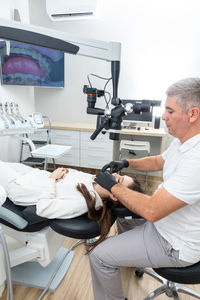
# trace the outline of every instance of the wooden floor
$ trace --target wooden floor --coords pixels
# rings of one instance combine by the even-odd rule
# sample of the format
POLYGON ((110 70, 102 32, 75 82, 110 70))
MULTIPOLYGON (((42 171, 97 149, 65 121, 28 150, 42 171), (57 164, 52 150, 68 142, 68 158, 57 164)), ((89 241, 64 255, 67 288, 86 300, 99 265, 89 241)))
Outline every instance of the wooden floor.
MULTIPOLYGON (((71 265, 69 269, 62 282, 55 292, 48 292, 43 298, 43 300, 93 300, 93 296, 89 264, 88 257, 85 253, 85 245, 80 243, 74 250, 74 257, 71 265)), ((130 300, 142 300, 152 291, 159 287, 160 283, 146 274, 144 274, 142 278, 138 279, 135 275, 135 268, 126 268, 121 271, 123 285, 126 297, 130 300)), ((41 290, 34 288, 25 287, 21 286, 14 286, 14 300, 37 300, 41 293, 41 290)), ((70 238, 66 238, 63 246, 68 248, 76 242, 76 240, 70 238)), ((180 300, 193 300, 194 298, 184 294, 180 294, 180 300)), ((167 295, 162 295, 156 298, 158 300, 173 299, 166 296, 167 295)), ((194 285, 189 286, 199 292, 200 292, 200 286, 194 285)), ((0 299, 2 300, 6 300, 6 289, 3 295, 0 299)), ((110 234, 115 234, 115 229, 114 225, 110 234)))

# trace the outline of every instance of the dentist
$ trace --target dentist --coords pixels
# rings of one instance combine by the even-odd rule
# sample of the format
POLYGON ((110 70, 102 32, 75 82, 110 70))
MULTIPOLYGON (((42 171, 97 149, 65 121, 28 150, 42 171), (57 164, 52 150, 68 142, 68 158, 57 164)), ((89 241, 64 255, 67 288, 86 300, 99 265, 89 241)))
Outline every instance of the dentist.
POLYGON ((130 210, 139 215, 145 220, 138 227, 134 220, 118 219, 118 235, 108 238, 94 249, 90 255, 90 261, 94 295, 94 300, 124 300, 125 298, 122 288, 120 273, 120 267, 184 267, 200 261, 200 238, 199 234, 200 228, 200 156, 200 78, 186 78, 171 85, 167 90, 166 95, 165 110, 162 117, 166 124, 169 134, 175 138, 165 152, 160 155, 131 160, 113 161, 106 165, 96 177, 95 181, 114 195, 113 200, 117 198, 120 202, 130 210), (129 189, 116 181, 112 173, 120 170, 127 166, 134 170, 146 172, 163 171, 163 181, 153 195, 149 196, 129 189), (111 173, 105 172, 109 168, 111 173))

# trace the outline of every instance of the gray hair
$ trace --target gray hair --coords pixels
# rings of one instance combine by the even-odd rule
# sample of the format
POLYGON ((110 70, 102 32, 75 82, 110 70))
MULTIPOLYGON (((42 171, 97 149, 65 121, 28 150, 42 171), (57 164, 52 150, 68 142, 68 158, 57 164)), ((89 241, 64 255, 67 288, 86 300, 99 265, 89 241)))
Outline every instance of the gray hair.
POLYGON ((184 112, 187 113, 190 108, 195 106, 199 108, 200 110, 200 78, 186 78, 176 82, 169 86, 166 92, 167 96, 175 96, 176 98, 176 103, 181 106, 184 112))

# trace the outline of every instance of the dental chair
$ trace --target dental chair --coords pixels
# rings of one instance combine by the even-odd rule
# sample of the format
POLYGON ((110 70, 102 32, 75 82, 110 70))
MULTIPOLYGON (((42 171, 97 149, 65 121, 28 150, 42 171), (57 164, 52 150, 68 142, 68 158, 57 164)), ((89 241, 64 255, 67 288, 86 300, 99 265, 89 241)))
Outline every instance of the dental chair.
POLYGON ((20 285, 35 287, 42 289, 43 291, 41 295, 38 299, 41 299, 48 290, 53 291, 58 287, 69 267, 73 258, 73 249, 80 241, 90 239, 99 236, 100 232, 100 226, 97 222, 88 220, 87 213, 78 217, 71 219, 49 219, 43 218, 37 215, 35 206, 31 206, 25 207, 16 205, 7 198, 3 205, 0 208, 0 222, 5 236, 9 251, 12 283, 20 285), (61 247, 63 242, 67 236, 79 240, 69 249, 61 247))
MULTIPOLYGON (((9 250, 10 262, 12 269, 11 275, 12 283, 20 285, 25 285, 39 288, 43 290, 38 300, 41 300, 47 291, 54 291, 61 282, 69 267, 73 258, 73 249, 81 240, 85 240, 97 237, 100 233, 100 225, 96 222, 88 219, 87 214, 71 219, 49 219, 43 218, 37 215, 35 206, 30 206, 26 207, 14 205, 8 198, 0 208, 0 224, 2 225, 4 234, 8 236, 7 242, 8 246, 11 245, 9 250), (62 243, 67 236, 78 240, 70 249, 62 248, 62 243), (15 246, 13 240, 17 241, 15 246)), ((200 299, 200 294, 191 289, 178 283, 189 284, 200 284, 200 261, 192 266, 181 268, 155 268, 152 270, 144 268, 136 269, 135 274, 139 279, 145 273, 163 283, 162 286, 155 290, 150 295, 146 296, 144 300, 150 300, 155 298, 164 293, 175 300, 179 300, 178 291, 194 297, 200 299)), ((116 217, 135 218, 142 218, 123 207, 115 207, 112 209, 113 219, 113 224, 116 217)))

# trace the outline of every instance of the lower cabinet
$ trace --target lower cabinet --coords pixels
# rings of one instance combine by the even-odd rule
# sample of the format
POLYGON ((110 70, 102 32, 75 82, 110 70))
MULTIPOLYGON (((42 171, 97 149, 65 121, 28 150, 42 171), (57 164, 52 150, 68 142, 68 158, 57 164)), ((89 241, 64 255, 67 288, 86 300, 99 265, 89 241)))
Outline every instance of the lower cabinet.
POLYGON ((52 130, 51 136, 52 144, 61 145, 67 145, 72 147, 70 151, 58 159, 55 159, 55 163, 57 164, 73 166, 80 166, 80 133, 79 131, 65 130, 52 130))
POLYGON ((77 131, 67 130, 52 130, 52 144, 71 145, 72 147, 70 151, 62 157, 58 159, 56 159, 56 163, 59 164, 83 167, 90 168, 101 169, 104 165, 112 160, 113 156, 113 141, 109 140, 109 135, 107 134, 104 135, 100 134, 98 136, 95 140, 91 141, 90 137, 92 133, 90 132, 77 131))
POLYGON ((100 169, 107 163, 111 161, 113 156, 113 141, 109 140, 109 136, 108 134, 102 135, 104 134, 99 134, 95 140, 91 140, 90 137, 92 133, 90 132, 80 132, 80 150, 81 148, 80 155, 80 166, 83 167, 93 168, 100 169))

